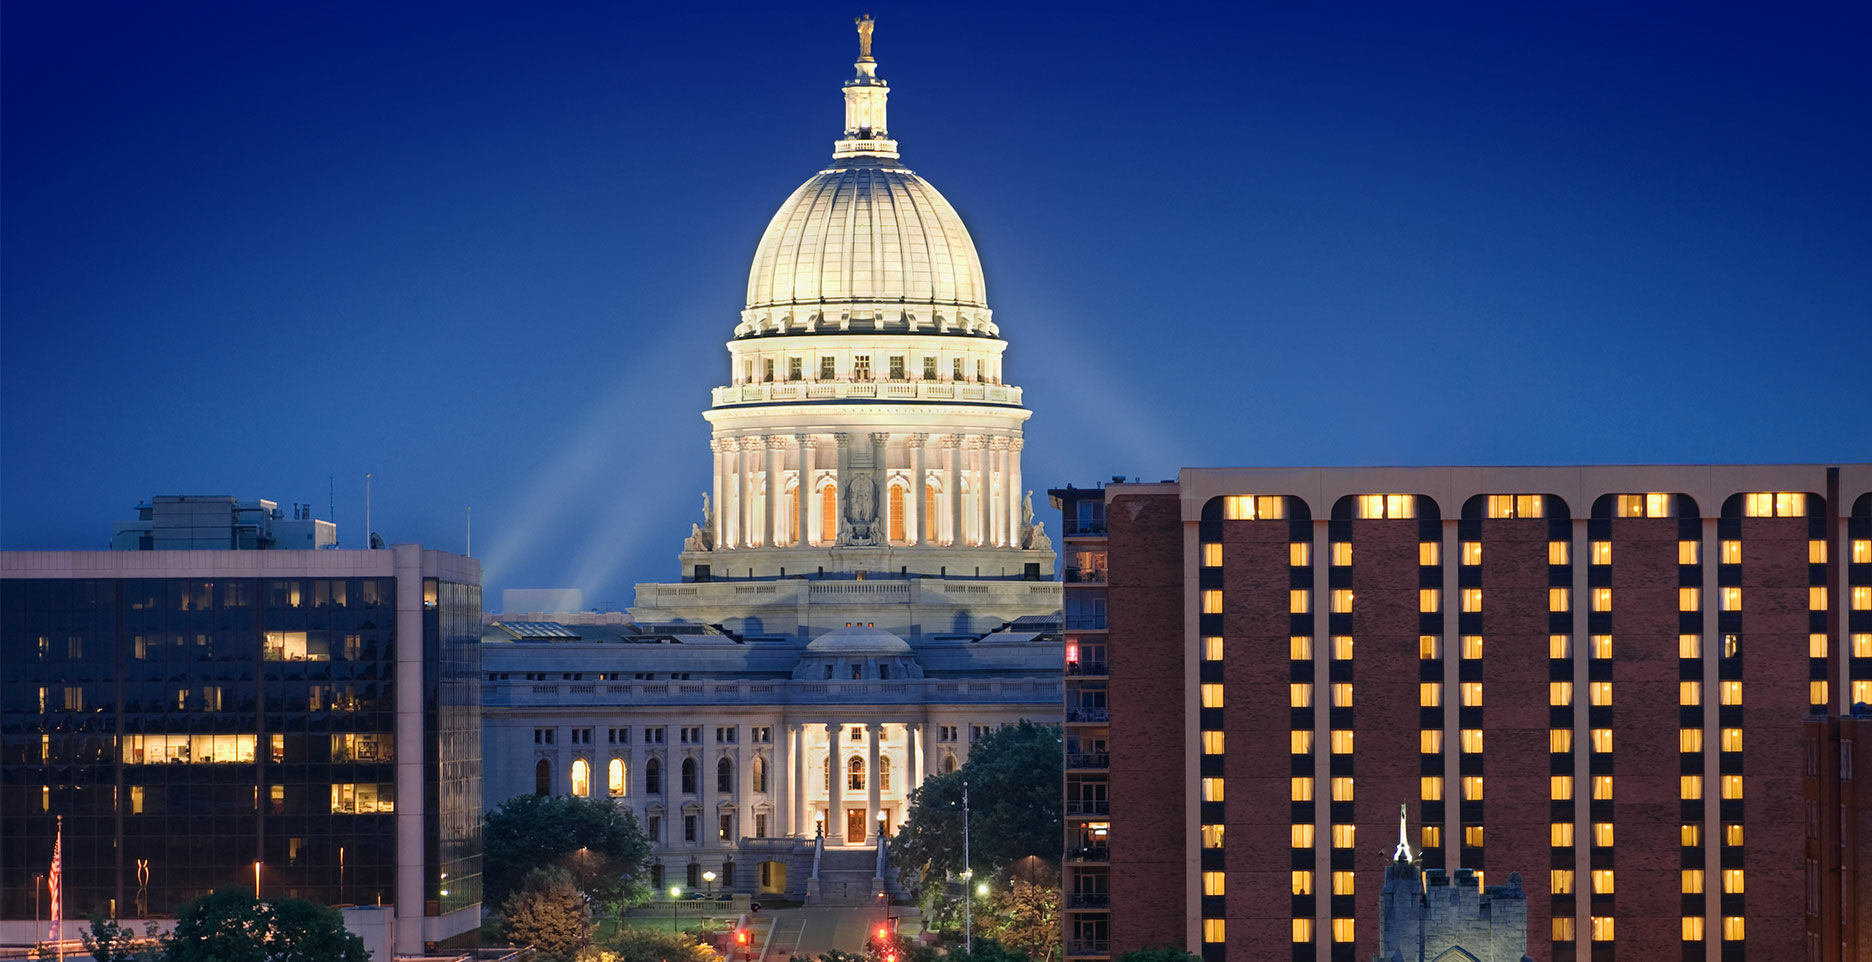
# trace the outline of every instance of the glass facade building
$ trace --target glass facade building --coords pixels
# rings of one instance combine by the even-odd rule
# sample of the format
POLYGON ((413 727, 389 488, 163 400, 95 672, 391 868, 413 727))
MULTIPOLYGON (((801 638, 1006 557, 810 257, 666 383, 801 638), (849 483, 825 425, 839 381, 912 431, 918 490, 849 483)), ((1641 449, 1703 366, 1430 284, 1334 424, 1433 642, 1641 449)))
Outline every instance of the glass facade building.
POLYGON ((79 553, 7 553, 0 585, 0 918, 17 922, 50 910, 44 886, 57 819, 64 817, 64 916, 79 921, 95 910, 120 918, 161 918, 217 887, 235 885, 337 905, 396 905, 401 952, 454 935, 451 915, 477 920, 480 897, 479 569, 471 559, 401 545, 378 551, 79 553))

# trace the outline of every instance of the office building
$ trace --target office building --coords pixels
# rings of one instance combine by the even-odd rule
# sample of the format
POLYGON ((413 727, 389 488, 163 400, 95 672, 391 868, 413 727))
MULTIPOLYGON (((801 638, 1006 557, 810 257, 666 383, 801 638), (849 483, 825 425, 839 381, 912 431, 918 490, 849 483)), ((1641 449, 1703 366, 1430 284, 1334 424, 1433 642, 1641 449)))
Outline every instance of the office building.
POLYGON ((1109 953, 1169 942, 1216 960, 1282 956, 1310 960, 1370 958, 1378 948, 1380 899, 1400 802, 1405 804, 1425 870, 1472 870, 1484 886, 1521 874, 1526 900, 1528 954, 1535 960, 1804 958, 1813 889, 1803 796, 1808 719, 1872 699, 1872 465, 1186 469, 1176 482, 1106 487, 1110 873, 1080 873, 1083 896, 1109 898, 1109 953))
POLYGON ((231 496, 158 496, 136 506, 137 519, 115 524, 110 544, 111 550, 213 550, 323 549, 337 547, 336 525, 313 517, 310 504, 292 504, 292 516, 288 519, 275 502, 262 499, 241 501, 231 496))
POLYGON ((8 552, 0 555, 0 922, 0 943, 25 944, 45 934, 32 920, 50 907, 46 885, 56 824, 63 817, 64 932, 74 939, 92 911, 127 920, 171 918, 184 903, 227 885, 336 905, 394 906, 396 951, 411 954, 480 925, 480 570, 472 559, 400 544, 388 550, 8 552))

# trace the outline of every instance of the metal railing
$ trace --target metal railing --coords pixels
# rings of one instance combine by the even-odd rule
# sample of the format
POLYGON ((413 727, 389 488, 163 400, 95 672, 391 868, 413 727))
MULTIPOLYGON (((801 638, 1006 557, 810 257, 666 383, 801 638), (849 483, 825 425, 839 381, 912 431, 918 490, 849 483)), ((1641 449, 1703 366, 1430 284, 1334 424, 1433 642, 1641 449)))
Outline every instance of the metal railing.
POLYGON ((1066 713, 1068 722, 1109 722, 1109 708, 1069 708, 1066 713))
POLYGON ((1106 956, 1110 954, 1110 940, 1069 940, 1066 945, 1066 956, 1071 957, 1098 956, 1106 956))
POLYGON ((1110 756, 1109 752, 1097 752, 1093 753, 1066 753, 1066 766, 1070 768, 1093 769, 1104 769, 1109 767, 1110 756))
POLYGON ((1110 906, 1110 893, 1071 892, 1066 895, 1068 908, 1106 908, 1110 906))
POLYGON ((1066 801, 1066 814, 1071 815, 1107 815, 1110 811, 1110 804, 1108 799, 1099 799, 1093 800, 1075 799, 1066 801))
POLYGON ((1068 850, 1066 857, 1068 862, 1105 862, 1110 860, 1110 845, 1087 845, 1068 850))

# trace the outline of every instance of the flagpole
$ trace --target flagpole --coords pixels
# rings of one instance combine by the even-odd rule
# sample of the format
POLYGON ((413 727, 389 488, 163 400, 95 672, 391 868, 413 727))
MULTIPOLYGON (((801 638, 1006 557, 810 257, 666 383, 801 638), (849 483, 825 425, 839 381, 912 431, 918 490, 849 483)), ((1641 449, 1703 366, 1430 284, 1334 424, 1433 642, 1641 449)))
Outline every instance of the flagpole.
POLYGON ((57 946, 57 956, 60 962, 64 961, 64 945, 62 935, 63 895, 62 850, 62 814, 57 819, 57 827, 50 879, 53 890, 51 895, 52 909, 51 930, 53 939, 57 946))

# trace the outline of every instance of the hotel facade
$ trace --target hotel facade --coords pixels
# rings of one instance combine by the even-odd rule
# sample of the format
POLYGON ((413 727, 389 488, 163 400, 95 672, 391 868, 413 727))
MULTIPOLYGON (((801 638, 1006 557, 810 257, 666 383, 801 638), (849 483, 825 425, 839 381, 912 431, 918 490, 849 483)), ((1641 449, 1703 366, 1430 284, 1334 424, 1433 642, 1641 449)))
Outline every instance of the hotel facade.
POLYGON ((1271 945, 1297 960, 1369 959, 1378 948, 1378 901, 1403 807, 1423 867, 1498 885, 1518 872, 1526 893, 1528 955, 1537 960, 1857 958, 1819 953, 1820 895, 1853 898, 1824 871, 1804 761, 1806 719, 1872 700, 1872 465, 1188 469, 1174 483, 1109 485, 1085 548, 1102 554, 1105 633, 1067 630, 1068 652, 1097 641, 1105 678, 1093 697, 1068 674, 1068 753, 1097 733, 1104 769, 1068 770, 1068 796, 1098 803, 1107 843, 1075 862, 1075 825, 1068 824, 1067 957, 1094 958, 1157 944, 1183 945, 1210 960, 1268 958, 1271 945))

